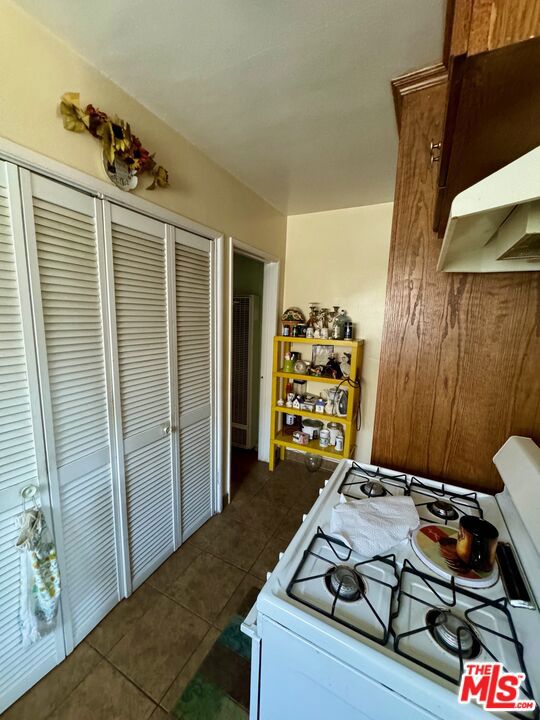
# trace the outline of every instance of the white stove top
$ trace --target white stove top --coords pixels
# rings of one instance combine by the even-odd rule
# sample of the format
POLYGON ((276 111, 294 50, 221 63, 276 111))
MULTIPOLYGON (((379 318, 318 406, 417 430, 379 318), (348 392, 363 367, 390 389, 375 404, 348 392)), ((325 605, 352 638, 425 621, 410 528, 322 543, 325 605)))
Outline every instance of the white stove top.
MULTIPOLYGON (((500 541, 509 541, 507 529, 495 497, 434 482, 367 465, 355 466, 350 473, 352 461, 342 461, 330 479, 260 594, 257 603, 258 612, 273 619, 342 660, 407 697, 424 695, 420 705, 443 717, 449 713, 456 717, 475 717, 479 707, 458 705, 456 698, 460 669, 459 655, 442 646, 449 638, 436 622, 437 634, 427 628, 426 615, 431 608, 443 609, 459 619, 458 626, 471 627, 470 633, 459 630, 459 642, 471 647, 469 659, 490 660, 490 652, 511 671, 521 671, 518 647, 513 640, 512 626, 524 646, 524 659, 534 695, 540 698, 540 649, 529 638, 540 637, 540 615, 537 610, 512 608, 504 602, 492 606, 506 596, 500 579, 491 587, 479 590, 453 589, 442 578, 436 579, 433 573, 414 552, 408 540, 391 549, 395 564, 363 558, 328 540, 332 507, 340 501, 339 489, 348 497, 369 499, 365 492, 405 494, 408 485, 422 520, 442 523, 457 528, 462 512, 481 515, 498 528, 500 541), (326 577, 329 567, 341 565, 357 569, 365 581, 362 598, 353 601, 335 596, 326 577), (429 506, 431 502, 443 504, 435 512, 452 512, 444 519, 434 516, 429 506), (388 624, 393 611, 392 629, 398 639, 397 648, 388 624), (391 591, 401 576, 401 590, 391 591)), ((345 577, 345 592, 355 579, 345 577)), ((450 637, 450 646, 457 639, 450 637)))

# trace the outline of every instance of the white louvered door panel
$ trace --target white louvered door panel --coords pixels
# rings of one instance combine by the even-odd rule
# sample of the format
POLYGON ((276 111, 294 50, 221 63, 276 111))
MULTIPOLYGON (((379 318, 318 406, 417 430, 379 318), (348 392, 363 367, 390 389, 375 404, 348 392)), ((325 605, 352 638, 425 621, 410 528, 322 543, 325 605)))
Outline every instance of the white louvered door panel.
POLYGON ((212 244, 207 240, 176 228, 175 239, 178 386, 180 474, 180 492, 182 539, 186 539, 194 532, 212 515, 214 508, 214 478, 213 397, 213 372, 214 364, 212 274, 212 244))
POLYGON ((167 273, 167 232, 164 224, 132 211, 112 205, 105 223, 111 236, 114 283, 114 301, 118 404, 117 428, 125 486, 131 583, 135 589, 172 553, 176 545, 170 395, 170 362, 167 273))
POLYGON ((43 402, 47 449, 60 564, 63 580, 63 600, 67 651, 71 651, 120 599, 115 499, 115 478, 112 457, 103 315, 104 273, 101 203, 90 196, 26 171, 20 171, 27 232, 43 402))
POLYGON ((30 301, 25 255, 24 237, 17 168, 0 161, 0 713, 57 664, 64 657, 62 624, 60 616, 56 631, 27 648, 22 645, 19 618, 21 577, 20 552, 14 547, 18 534, 14 518, 22 512, 21 491, 28 486, 40 488, 35 501, 42 507, 51 526, 48 485, 40 417, 39 395, 37 391, 37 372, 31 322, 30 301))

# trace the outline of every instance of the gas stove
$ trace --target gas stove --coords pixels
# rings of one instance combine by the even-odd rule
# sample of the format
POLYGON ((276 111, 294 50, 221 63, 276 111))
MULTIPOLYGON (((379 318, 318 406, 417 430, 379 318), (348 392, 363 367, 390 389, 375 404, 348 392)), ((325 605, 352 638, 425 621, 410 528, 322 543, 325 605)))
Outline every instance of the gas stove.
MULTIPOLYGON (((522 698, 540 697, 540 648, 534 638, 540 637, 540 615, 525 575, 521 570, 516 546, 537 563, 537 550, 528 546, 521 526, 511 538, 506 522, 511 526, 514 513, 502 514, 500 505, 508 504, 488 495, 353 461, 341 461, 260 594, 254 611, 259 629, 254 637, 264 639, 265 627, 269 646, 274 624, 306 642, 297 662, 308 668, 307 645, 317 648, 318 663, 327 656, 339 662, 340 673, 355 672, 349 681, 360 689, 364 681, 374 699, 373 715, 368 714, 366 702, 349 698, 342 707, 347 717, 355 717, 350 708, 358 708, 359 717, 380 717, 381 702, 405 717, 487 717, 479 706, 458 704, 457 687, 467 662, 500 662, 505 669, 527 675, 521 687, 522 698), (463 514, 485 518, 499 529, 500 546, 515 555, 514 579, 495 576, 489 587, 463 587, 453 578, 437 574, 415 552, 409 539, 398 544, 387 555, 364 558, 330 533, 331 510, 343 494, 346 498, 365 501, 386 495, 409 495, 414 499, 422 525, 435 524, 456 529, 463 514), (522 600, 524 586, 529 602, 522 600), (392 705, 399 697, 403 707, 392 705)), ((329 659, 321 668, 321 679, 333 677, 311 711, 321 718, 327 691, 330 695, 328 710, 336 708, 335 688, 340 682, 329 659)), ((270 703, 272 712, 253 717, 309 717, 309 713, 288 714, 263 692, 260 699, 270 703)), ((537 713, 507 713, 501 717, 540 717, 537 713)), ((285 673, 287 649, 279 660, 285 673)), ((298 669, 290 668, 290 673, 297 677, 298 669)), ((261 668, 259 682, 265 676, 261 668)), ((270 650, 265 655, 270 664, 270 650)))

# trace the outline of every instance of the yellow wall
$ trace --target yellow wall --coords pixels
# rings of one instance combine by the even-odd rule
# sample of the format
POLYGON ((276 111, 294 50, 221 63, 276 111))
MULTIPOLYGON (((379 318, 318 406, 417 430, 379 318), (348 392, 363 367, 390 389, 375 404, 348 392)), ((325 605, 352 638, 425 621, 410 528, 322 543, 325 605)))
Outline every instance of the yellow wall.
MULTIPOLYGON (((150 192, 138 188, 136 193, 148 200, 282 258, 285 254, 286 218, 219 166, 117 86, 84 61, 74 52, 9 0, 0 1, 0 136, 104 180, 99 143, 87 133, 81 135, 65 131, 57 109, 60 96, 67 91, 80 91, 82 104, 91 103, 110 114, 116 114, 128 121, 143 143, 169 171, 171 188, 150 192)), ((144 177, 140 185, 143 189, 148 183, 144 177)))
POLYGON ((375 205, 288 217, 284 297, 284 306, 300 306, 307 314, 309 302, 319 301, 322 306, 339 305, 347 310, 355 325, 356 337, 365 339, 362 381, 362 426, 358 434, 356 458, 365 462, 370 461, 380 350, 382 333, 387 272, 393 204, 387 203, 375 205))

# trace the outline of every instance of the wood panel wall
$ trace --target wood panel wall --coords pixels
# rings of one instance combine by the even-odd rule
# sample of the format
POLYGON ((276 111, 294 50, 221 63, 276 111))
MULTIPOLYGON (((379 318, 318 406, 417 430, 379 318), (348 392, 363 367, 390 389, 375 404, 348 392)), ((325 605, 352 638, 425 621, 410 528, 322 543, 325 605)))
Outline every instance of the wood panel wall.
POLYGON ((511 433, 530 436, 540 444, 540 273, 447 274, 435 272, 441 242, 431 230, 437 182, 437 168, 430 165, 429 141, 441 138, 446 92, 446 83, 403 96, 396 191, 372 456, 373 463, 492 492, 500 491, 502 485, 491 458, 511 433))

